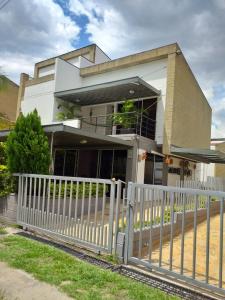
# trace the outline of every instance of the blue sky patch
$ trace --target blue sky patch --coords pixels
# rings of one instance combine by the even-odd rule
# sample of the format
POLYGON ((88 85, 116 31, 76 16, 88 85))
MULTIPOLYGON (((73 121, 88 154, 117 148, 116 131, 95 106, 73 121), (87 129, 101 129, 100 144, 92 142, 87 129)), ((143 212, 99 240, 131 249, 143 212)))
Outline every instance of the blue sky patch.
POLYGON ((90 35, 87 33, 86 32, 86 26, 88 23, 88 17, 84 15, 79 15, 79 16, 73 13, 69 8, 69 1, 67 0, 54 0, 54 2, 58 4, 62 9, 64 13, 65 16, 69 16, 72 21, 77 24, 80 28, 79 40, 75 40, 71 43, 74 48, 80 48, 90 44, 89 37, 90 39, 90 35))

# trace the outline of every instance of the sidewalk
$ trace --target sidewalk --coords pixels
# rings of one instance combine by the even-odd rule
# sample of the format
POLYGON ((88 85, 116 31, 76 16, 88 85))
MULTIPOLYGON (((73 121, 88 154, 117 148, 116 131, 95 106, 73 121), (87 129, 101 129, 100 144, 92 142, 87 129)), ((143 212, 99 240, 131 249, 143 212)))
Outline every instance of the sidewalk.
POLYGON ((2 295, 4 300, 64 300, 69 300, 72 299, 63 294, 55 287, 45 283, 39 281, 35 279, 29 274, 23 271, 16 269, 11 268, 7 266, 7 264, 0 262, 0 300, 2 295))

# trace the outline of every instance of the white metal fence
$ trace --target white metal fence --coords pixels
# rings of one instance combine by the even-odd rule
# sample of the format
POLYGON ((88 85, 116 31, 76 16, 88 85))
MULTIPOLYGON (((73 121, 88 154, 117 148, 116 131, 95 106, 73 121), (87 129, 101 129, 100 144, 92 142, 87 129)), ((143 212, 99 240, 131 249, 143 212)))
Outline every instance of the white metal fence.
POLYGON ((128 188, 128 206, 125 257, 126 261, 161 271, 197 284, 221 292, 225 285, 224 244, 224 206, 225 192, 206 191, 194 189, 160 186, 146 185, 133 183, 129 183, 128 188))
POLYGON ((17 223, 28 228, 44 231, 54 237, 54 235, 66 240, 71 240, 90 248, 111 252, 115 249, 117 233, 125 228, 125 212, 126 208, 124 184, 120 181, 116 181, 99 179, 54 176, 25 174, 21 174, 19 178, 18 203, 17 223))
POLYGON ((225 191, 225 178, 215 177, 208 176, 206 181, 192 180, 186 180, 186 179, 182 181, 178 180, 176 183, 176 186, 179 187, 195 189, 207 190, 218 191, 225 191))
POLYGON ((46 233, 51 236, 71 241, 79 245, 97 250, 112 253, 116 250, 117 236, 118 232, 126 232, 124 256, 126 262, 141 265, 167 273, 184 280, 194 282, 201 286, 224 293, 225 279, 224 240, 225 236, 224 223, 224 208, 225 192, 218 192, 209 190, 137 184, 130 182, 127 191, 122 181, 117 181, 98 179, 24 174, 20 174, 19 178, 17 223, 23 226, 46 233))

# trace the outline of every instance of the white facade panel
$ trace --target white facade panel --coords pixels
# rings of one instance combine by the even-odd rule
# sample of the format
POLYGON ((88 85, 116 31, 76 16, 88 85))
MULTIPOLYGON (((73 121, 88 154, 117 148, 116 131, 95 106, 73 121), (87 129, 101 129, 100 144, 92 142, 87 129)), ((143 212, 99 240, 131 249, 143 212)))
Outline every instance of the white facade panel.
POLYGON ((90 66, 95 65, 93 63, 84 57, 82 56, 79 57, 80 61, 79 64, 79 68, 89 67, 90 66))
POLYGON ((50 65, 45 67, 40 68, 38 72, 38 77, 41 77, 53 74, 55 73, 55 64, 50 65))
POLYGON ((79 68, 80 66, 80 57, 76 57, 74 58, 73 58, 66 60, 67 62, 79 68))
POLYGON ((78 88, 82 85, 81 82, 80 72, 79 68, 78 68, 67 62, 61 59, 57 58, 56 61, 56 65, 55 84, 55 92, 69 90, 71 89, 78 88))
POLYGON ((54 80, 51 81, 49 81, 42 83, 26 87, 23 101, 22 100, 21 107, 22 113, 25 115, 31 112, 35 109, 37 109, 39 116, 40 114, 42 125, 49 124, 53 121, 54 96, 54 84, 55 84, 54 80))
POLYGON ((95 56, 95 64, 98 64, 106 62, 112 60, 97 46, 96 45, 95 56))

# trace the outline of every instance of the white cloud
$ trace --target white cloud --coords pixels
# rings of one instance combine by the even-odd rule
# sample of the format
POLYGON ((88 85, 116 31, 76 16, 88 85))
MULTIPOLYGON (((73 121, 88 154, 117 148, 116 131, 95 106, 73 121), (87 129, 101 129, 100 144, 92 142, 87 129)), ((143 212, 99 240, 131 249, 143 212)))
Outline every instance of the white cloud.
POLYGON ((79 38, 80 27, 72 21, 69 17, 65 16, 60 6, 55 3, 51 0, 22 0, 18 1, 10 1, 0 12, 0 65, 6 74, 12 79, 18 81, 20 71, 32 73, 35 62, 72 50, 71 41, 79 38))
POLYGON ((215 102, 213 88, 224 85, 225 79, 225 62, 224 58, 225 40, 225 35, 223 31, 225 27, 225 20, 224 16, 225 6, 225 0, 196 0, 192 1, 188 0, 156 0, 158 1, 148 0, 133 1, 125 0, 116 0, 112 1, 108 0, 70 0, 70 9, 76 14, 82 14, 87 16, 89 21, 86 27, 86 31, 90 36, 90 41, 97 44, 113 58, 175 42, 179 43, 199 83, 213 108, 213 118, 215 126, 214 134, 223 134, 225 137, 225 130, 221 130, 225 119, 224 100, 222 97, 215 102), (216 103, 220 103, 219 107, 216 103))

